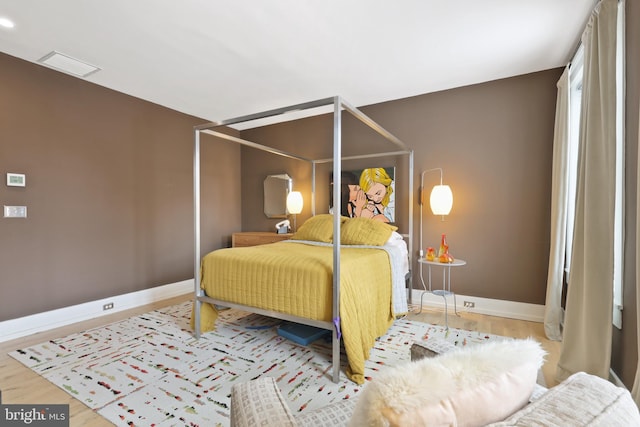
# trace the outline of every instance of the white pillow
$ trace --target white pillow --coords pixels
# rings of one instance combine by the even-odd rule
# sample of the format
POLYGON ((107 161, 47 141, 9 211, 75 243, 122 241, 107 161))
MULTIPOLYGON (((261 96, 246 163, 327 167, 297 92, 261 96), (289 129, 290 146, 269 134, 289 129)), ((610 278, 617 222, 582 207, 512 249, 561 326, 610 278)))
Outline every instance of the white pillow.
POLYGON ((393 231, 387 242, 387 243, 391 243, 395 241, 402 241, 404 240, 403 236, 396 231, 393 231))
POLYGON ((523 407, 528 401, 536 383, 537 373, 543 362, 545 353, 539 343, 533 340, 504 339, 457 349, 432 358, 428 358, 386 369, 365 386, 358 399, 350 426, 456 426, 460 427, 481 426, 504 419, 523 407))

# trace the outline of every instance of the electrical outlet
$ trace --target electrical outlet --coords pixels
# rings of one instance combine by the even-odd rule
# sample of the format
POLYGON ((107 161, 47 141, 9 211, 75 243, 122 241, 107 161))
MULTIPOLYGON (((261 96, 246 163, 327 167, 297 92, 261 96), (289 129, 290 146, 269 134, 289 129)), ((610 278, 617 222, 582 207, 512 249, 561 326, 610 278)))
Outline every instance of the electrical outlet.
POLYGON ((464 301, 464 307, 467 308, 475 308, 475 303, 470 301, 464 301))
POLYGON ((105 311, 110 310, 114 308, 114 303, 111 302, 103 305, 103 311, 105 311))
POLYGON ((5 205, 4 208, 4 218, 26 218, 27 216, 27 207, 25 206, 9 206, 5 205))

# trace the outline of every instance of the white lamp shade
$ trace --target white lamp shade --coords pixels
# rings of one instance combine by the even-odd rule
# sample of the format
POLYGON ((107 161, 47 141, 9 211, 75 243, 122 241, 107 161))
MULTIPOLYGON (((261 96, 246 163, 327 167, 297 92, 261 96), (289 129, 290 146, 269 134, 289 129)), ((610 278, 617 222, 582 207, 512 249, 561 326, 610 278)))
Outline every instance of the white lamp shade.
POLYGON ((286 202, 287 210, 290 214, 299 214, 302 212, 303 204, 303 199, 301 193, 297 191, 293 191, 288 194, 286 202))
POLYGON ((448 215, 452 209, 453 201, 453 197, 451 189, 448 185, 436 185, 433 189, 430 196, 430 203, 431 209, 434 215, 448 215))

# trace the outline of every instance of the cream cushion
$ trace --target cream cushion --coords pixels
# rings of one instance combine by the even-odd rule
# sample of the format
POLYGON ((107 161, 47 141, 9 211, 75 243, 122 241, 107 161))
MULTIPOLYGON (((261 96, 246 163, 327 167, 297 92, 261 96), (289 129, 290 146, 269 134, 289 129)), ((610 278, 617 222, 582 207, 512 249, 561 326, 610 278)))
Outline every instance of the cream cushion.
POLYGON ((491 425, 493 427, 540 426, 549 427, 617 427, 640 426, 640 413, 628 390, 617 386, 606 380, 580 371, 570 377, 557 386, 550 389, 534 402, 509 417, 505 420, 491 425))
POLYGON ((292 413, 285 401, 277 386, 275 379, 270 377, 263 377, 249 382, 234 384, 231 392, 230 425, 233 427, 252 427, 262 425, 285 427, 293 427, 297 425, 292 413))
POLYGON ((543 363, 545 352, 537 341, 507 339, 454 350, 432 358, 428 358, 386 369, 371 382, 366 385, 358 399, 350 426, 459 426, 483 426, 506 418, 526 405, 536 384, 537 372, 543 363))

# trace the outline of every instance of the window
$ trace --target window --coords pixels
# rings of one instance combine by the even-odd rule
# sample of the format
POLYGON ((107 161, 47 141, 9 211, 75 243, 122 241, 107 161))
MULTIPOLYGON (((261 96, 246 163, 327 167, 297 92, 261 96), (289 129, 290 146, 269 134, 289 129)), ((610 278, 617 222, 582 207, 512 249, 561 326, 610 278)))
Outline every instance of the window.
POLYGON ((565 259, 565 263, 566 281, 568 282, 571 266, 571 256, 573 244, 573 234, 575 214, 575 209, 577 185, 577 176, 579 141, 580 117, 580 108, 582 93, 584 50, 581 44, 575 55, 570 67, 569 80, 569 126, 568 137, 569 141, 568 158, 568 172, 569 178, 567 192, 568 201, 567 206, 567 233, 565 259))
POLYGON ((624 104, 625 82, 624 72, 625 66, 624 55, 625 47, 624 42, 625 38, 624 19, 624 2, 618 4, 617 27, 616 64, 616 180, 614 238, 614 280, 613 303, 613 322, 616 327, 622 329, 623 286, 624 228, 624 162, 625 156, 624 143, 625 139, 624 126, 624 104))

